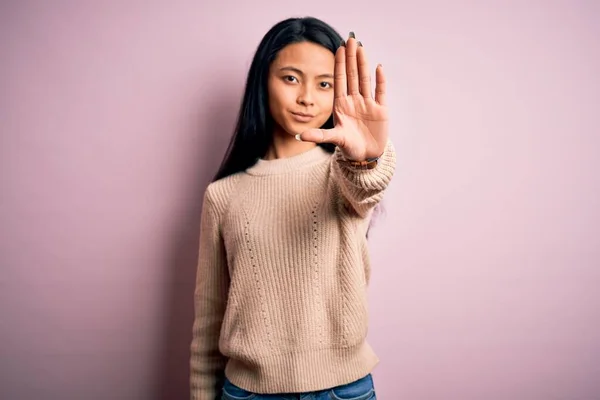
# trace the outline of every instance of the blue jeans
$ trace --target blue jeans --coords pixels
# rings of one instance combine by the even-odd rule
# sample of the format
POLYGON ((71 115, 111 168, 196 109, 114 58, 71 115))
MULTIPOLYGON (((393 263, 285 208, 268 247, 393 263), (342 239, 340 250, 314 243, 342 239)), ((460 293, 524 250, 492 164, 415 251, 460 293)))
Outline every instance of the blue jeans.
POLYGON ((330 389, 312 392, 302 393, 270 394, 258 394, 247 391, 235 385, 226 379, 223 387, 221 400, 376 400, 376 396, 372 376, 369 374, 363 378, 348 384, 335 387, 330 389))

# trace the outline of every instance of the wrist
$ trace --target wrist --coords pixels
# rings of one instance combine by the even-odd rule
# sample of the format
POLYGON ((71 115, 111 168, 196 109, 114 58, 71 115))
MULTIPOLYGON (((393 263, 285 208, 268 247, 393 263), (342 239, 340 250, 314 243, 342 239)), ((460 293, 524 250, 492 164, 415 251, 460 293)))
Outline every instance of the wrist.
POLYGON ((371 157, 373 158, 368 158, 365 160, 354 160, 346 159, 340 160, 340 162, 353 168, 359 169, 363 169, 367 170, 374 169, 377 165, 380 158, 381 157, 371 157))

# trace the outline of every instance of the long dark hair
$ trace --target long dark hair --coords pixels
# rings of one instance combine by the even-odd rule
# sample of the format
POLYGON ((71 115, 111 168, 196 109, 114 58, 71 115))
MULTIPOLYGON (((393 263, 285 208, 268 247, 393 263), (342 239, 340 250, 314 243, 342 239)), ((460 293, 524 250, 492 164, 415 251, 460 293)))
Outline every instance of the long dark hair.
MULTIPOLYGON (((267 85, 270 66, 281 49, 290 44, 302 42, 310 42, 323 46, 335 54, 343 39, 337 31, 326 23, 314 17, 303 18, 289 18, 274 25, 264 36, 257 49, 250 67, 246 82, 245 89, 234 132, 222 163, 213 180, 215 181, 245 170, 255 164, 257 160, 265 155, 273 141, 274 122, 269 111, 268 89, 267 85)), ((334 128, 333 115, 320 128, 334 128)), ((335 146, 330 144, 318 144, 330 153, 334 152, 335 146)))

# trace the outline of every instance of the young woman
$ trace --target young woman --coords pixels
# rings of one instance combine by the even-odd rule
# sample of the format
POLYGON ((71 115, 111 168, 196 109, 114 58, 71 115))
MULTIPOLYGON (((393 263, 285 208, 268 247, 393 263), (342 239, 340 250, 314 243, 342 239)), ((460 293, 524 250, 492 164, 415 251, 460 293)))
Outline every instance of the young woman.
POLYGON ((382 198, 395 170, 395 151, 388 137, 388 112, 386 107, 384 73, 380 65, 375 69, 376 84, 373 89, 364 48, 351 32, 347 42, 327 24, 315 18, 293 18, 281 22, 272 27, 260 43, 250 68, 236 130, 223 163, 214 180, 206 190, 203 203, 195 300, 195 318, 191 348, 191 397, 196 400, 231 399, 336 399, 359 400, 376 399, 371 372, 379 360, 365 339, 368 326, 366 292, 370 271, 366 235, 373 210, 382 198))

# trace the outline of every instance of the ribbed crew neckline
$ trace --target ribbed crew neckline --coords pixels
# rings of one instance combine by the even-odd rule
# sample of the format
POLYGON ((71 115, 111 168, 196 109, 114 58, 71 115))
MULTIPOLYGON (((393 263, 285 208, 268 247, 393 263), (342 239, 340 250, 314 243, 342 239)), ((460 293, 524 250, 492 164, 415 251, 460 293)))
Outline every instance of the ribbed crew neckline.
POLYGON ((315 164, 326 160, 333 155, 320 146, 316 146, 311 149, 293 156, 269 160, 259 158, 255 164, 247 169, 246 172, 251 175, 272 175, 292 172, 315 164))

